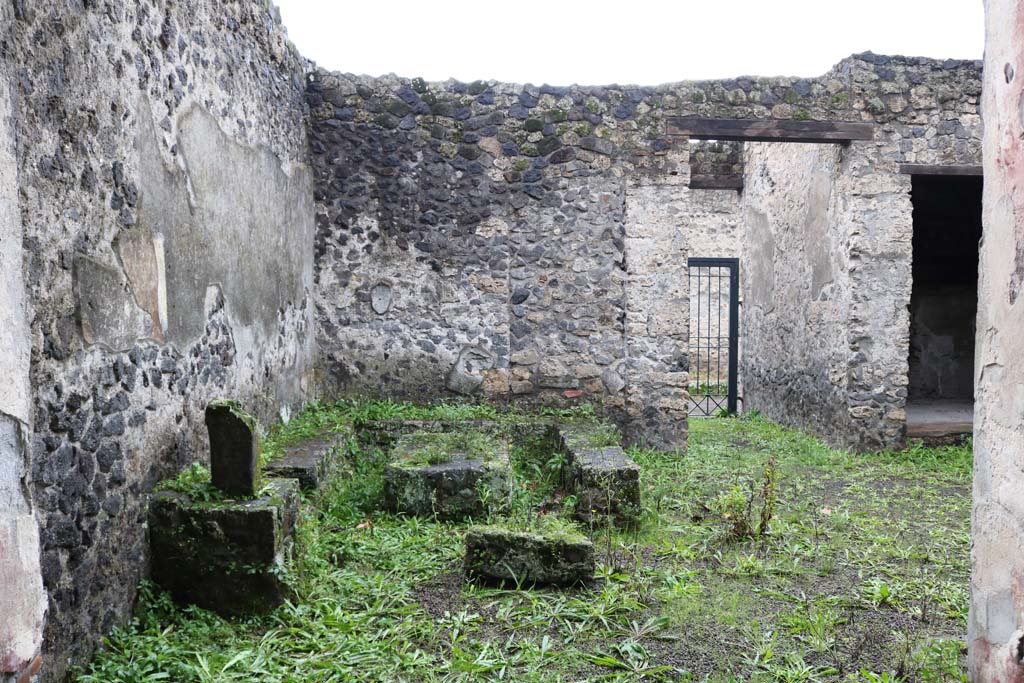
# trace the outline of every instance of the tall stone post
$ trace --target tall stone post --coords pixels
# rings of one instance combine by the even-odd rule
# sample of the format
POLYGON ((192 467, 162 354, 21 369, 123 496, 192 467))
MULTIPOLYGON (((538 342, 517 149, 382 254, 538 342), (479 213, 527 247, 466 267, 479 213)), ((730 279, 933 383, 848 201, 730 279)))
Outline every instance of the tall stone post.
POLYGON ((1024 41, 1024 3, 1019 0, 986 0, 986 42, 982 109, 984 121, 984 233, 981 251, 976 358, 976 402, 974 426, 974 504, 972 518, 971 610, 969 620, 969 671, 974 683, 1024 683, 1024 455, 1024 248, 1024 41))

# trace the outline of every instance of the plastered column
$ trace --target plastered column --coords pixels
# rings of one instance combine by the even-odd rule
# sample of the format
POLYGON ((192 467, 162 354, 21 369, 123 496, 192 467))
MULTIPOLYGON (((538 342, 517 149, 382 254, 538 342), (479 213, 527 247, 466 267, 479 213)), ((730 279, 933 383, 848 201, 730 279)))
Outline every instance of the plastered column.
POLYGON ((984 138, 984 231, 980 264, 974 456, 974 501, 972 524, 971 610, 969 620, 969 665, 971 680, 980 683, 1024 682, 1024 453, 1024 300, 1021 296, 1024 277, 1024 112, 1024 3, 1014 0, 986 0, 986 40, 983 94, 984 138))
POLYGON ((12 119, 12 98, 6 75, 0 68, 0 681, 26 681, 38 668, 46 601, 40 571, 39 530, 29 497, 29 468, 30 390, 29 380, 30 346, 22 268, 23 244, 22 225, 17 200, 17 176, 12 119))

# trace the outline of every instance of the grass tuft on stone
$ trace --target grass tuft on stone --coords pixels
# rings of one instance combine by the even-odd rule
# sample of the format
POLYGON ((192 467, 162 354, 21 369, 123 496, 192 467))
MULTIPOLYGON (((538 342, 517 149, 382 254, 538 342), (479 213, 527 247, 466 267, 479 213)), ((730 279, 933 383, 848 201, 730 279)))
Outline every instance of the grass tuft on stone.
POLYGON ((478 459, 484 462, 488 462, 495 458, 504 447, 493 434, 474 430, 452 432, 419 432, 402 437, 393 452, 396 454, 395 464, 402 467, 420 467, 447 463, 457 458, 468 459, 478 459))

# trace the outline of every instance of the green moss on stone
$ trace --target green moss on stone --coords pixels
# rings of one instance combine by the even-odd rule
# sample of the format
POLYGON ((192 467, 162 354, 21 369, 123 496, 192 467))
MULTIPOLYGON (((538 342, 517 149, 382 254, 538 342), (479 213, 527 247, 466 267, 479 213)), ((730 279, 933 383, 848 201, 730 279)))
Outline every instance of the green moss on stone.
POLYGON ((561 109, 551 109, 546 112, 545 115, 546 120, 554 123, 558 123, 566 121, 568 117, 567 112, 561 109))
POLYGON ((524 129, 529 132, 538 132, 543 130, 544 124, 542 120, 535 118, 528 118, 524 123, 524 129))
POLYGON ((474 459, 487 463, 494 459, 502 449, 502 443, 492 434, 473 430, 444 432, 421 432, 408 435, 400 439, 395 448, 396 454, 395 465, 408 468, 415 468, 446 463, 456 459, 474 459))
POLYGON ((403 101, 395 99, 388 106, 387 111, 393 115, 400 118, 405 116, 411 112, 411 107, 403 101))
POLYGON ((589 539, 573 521, 551 514, 533 516, 529 519, 513 519, 503 520, 499 523, 473 526, 467 533, 482 533, 508 537, 524 534, 540 539, 570 543, 586 543, 589 539))
POLYGON ((245 410, 237 400, 224 398, 217 398, 210 401, 209 405, 215 407, 221 407, 228 408, 235 416, 244 421, 254 434, 258 434, 258 422, 255 416, 245 410))

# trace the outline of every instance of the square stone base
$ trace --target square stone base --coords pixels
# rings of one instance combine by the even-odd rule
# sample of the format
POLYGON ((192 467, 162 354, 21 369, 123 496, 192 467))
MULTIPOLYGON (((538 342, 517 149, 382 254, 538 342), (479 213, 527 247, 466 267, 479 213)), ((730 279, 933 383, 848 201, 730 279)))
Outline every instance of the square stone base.
POLYGON ((577 497, 576 517, 587 524, 599 523, 605 519, 610 519, 618 525, 628 525, 638 521, 641 511, 640 468, 619 446, 595 446, 584 425, 572 425, 559 428, 563 448, 567 456, 565 471, 567 489, 577 497))
POLYGON ((435 463, 425 462, 418 456, 424 452, 423 438, 432 439, 440 434, 417 433, 399 437, 392 450, 391 463, 385 467, 384 505, 389 511, 414 516, 434 516, 443 520, 458 520, 485 514, 488 510, 505 504, 508 499, 512 478, 506 442, 495 439, 495 450, 491 452, 445 452, 441 461, 435 463))
POLYGON ((290 544, 298 514, 299 482, 293 479, 270 480, 271 493, 257 499, 215 502, 194 501, 185 494, 164 491, 155 494, 150 503, 148 516, 153 580, 172 595, 176 602, 195 605, 229 616, 265 612, 277 607, 284 600, 286 589, 279 576, 286 551, 290 544))

